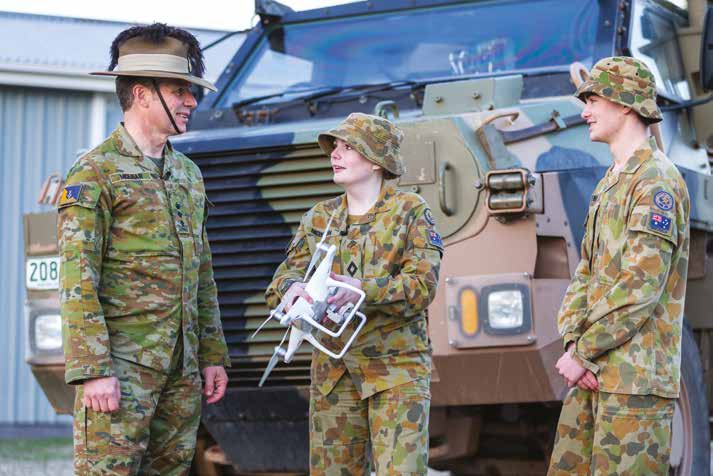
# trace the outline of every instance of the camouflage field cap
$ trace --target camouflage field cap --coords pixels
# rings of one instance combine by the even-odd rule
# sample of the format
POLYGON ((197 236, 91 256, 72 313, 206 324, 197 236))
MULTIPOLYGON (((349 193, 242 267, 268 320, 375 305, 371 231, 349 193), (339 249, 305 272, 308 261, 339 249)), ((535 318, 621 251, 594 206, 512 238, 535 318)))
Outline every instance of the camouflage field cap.
POLYGON ((352 113, 344 121, 334 128, 319 135, 318 141, 321 148, 329 157, 335 148, 333 139, 340 139, 348 143, 369 161, 382 167, 386 172, 384 176, 388 179, 398 177, 403 174, 403 165, 400 150, 400 146, 404 135, 402 131, 389 121, 381 117, 360 113, 352 113))
POLYGON ((210 82, 202 78, 202 58, 196 58, 201 54, 189 50, 189 45, 175 37, 167 36, 158 41, 138 36, 126 40, 118 46, 118 57, 116 67, 109 71, 93 72, 89 74, 96 75, 147 77, 152 78, 167 78, 184 80, 217 92, 216 87, 210 82), (200 68, 195 67, 197 61, 200 62, 200 68))
POLYGON ((633 58, 629 57, 618 56, 605 58, 599 61, 592 67, 588 79, 579 86, 575 94, 580 100, 585 101, 587 94, 595 94, 618 104, 631 108, 650 124, 662 121, 662 115, 656 103, 656 88, 654 76, 644 63, 633 58))

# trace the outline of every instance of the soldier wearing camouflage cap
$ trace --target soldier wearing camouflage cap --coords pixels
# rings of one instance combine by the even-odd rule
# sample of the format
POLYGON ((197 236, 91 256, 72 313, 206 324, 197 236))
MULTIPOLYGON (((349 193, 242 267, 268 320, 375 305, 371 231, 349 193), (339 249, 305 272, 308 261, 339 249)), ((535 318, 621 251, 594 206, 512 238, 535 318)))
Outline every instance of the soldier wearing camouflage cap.
POLYGON ((587 103, 581 115, 587 121, 591 141, 608 143, 614 162, 594 191, 590 202, 581 249, 581 260, 564 298, 558 317, 558 327, 564 341, 565 352, 555 366, 571 388, 564 401, 548 474, 554 476, 577 474, 607 475, 616 474, 668 474, 671 430, 675 398, 679 397, 682 323, 688 263, 690 202, 685 182, 677 169, 648 135, 648 125, 661 120, 661 113, 656 104, 656 90, 653 76, 644 63, 630 57, 612 57, 598 61, 592 69, 589 79, 579 86, 575 95, 587 103))
MULTIPOLYGON (((289 303, 305 295, 303 277, 317 244, 326 232, 326 245, 334 244, 338 250, 333 266, 333 277, 362 289, 367 294, 363 310, 367 317, 367 323, 343 360, 335 360, 316 350, 312 358, 310 398, 310 475, 370 474, 369 453, 377 475, 426 475, 428 455, 428 421, 430 402, 431 349, 427 334, 426 309, 435 295, 443 246, 427 203, 419 195, 399 191, 389 179, 398 178, 403 170, 400 148, 403 132, 386 119, 354 112, 336 127, 319 135, 319 144, 331 160, 335 182, 345 188, 345 194, 317 204, 303 216, 296 234, 288 248, 286 259, 278 268, 266 293, 268 305, 275 307, 283 298, 289 303)), ((340 291, 327 301, 339 307, 348 302, 356 302, 357 296, 350 292, 340 291)), ((343 345, 324 338, 327 347, 336 348, 343 345)))
POLYGON ((61 261, 60 286, 66 382, 76 386, 74 414, 74 473, 84 475, 187 474, 194 453, 201 406, 201 386, 209 404, 221 399, 228 383, 224 367, 230 364, 222 331, 205 224, 208 206, 199 167, 172 147, 167 137, 185 131, 188 118, 197 103, 190 89, 191 84, 215 88, 201 77, 203 70, 201 50, 195 38, 186 31, 161 24, 126 29, 113 41, 110 71, 96 73, 116 76, 116 89, 125 119, 103 143, 78 159, 69 172, 58 206, 58 235, 61 261))

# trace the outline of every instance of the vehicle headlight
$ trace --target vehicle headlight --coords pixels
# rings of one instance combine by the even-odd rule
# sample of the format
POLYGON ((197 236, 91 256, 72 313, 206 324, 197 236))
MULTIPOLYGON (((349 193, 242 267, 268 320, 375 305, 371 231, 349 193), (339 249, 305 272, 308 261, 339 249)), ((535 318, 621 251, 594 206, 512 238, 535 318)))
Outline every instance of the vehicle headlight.
POLYGON ((49 314, 45 315, 39 315, 34 318, 34 338, 36 350, 47 351, 61 349, 62 345, 62 334, 61 317, 57 314, 49 314))
POLYGON ((485 329, 487 333, 492 335, 517 334, 529 331, 531 327, 531 311, 529 290, 527 286, 512 283, 484 287, 482 293, 485 306, 485 329))
POLYGON ((488 313, 490 326, 494 329, 511 329, 521 327, 523 322, 523 297, 521 292, 517 290, 511 290, 509 291, 501 291, 491 292, 488 296, 488 313))

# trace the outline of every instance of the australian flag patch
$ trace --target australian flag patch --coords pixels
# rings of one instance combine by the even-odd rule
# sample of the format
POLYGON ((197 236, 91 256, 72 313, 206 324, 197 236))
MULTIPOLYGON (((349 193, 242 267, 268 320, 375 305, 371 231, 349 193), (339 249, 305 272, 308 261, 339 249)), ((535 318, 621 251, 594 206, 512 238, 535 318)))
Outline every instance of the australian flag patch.
POLYGON ((81 183, 76 185, 70 185, 66 186, 61 194, 59 202, 59 206, 66 205, 75 203, 79 200, 81 193, 82 187, 81 183))
POLYGON ((442 249, 443 248, 443 244, 440 234, 432 228, 431 227, 428 231, 428 237, 430 244, 437 247, 442 249))
POLYGON ((670 232, 671 226, 671 219, 661 214, 654 212, 650 214, 649 224, 648 225, 651 230, 667 234, 670 232))

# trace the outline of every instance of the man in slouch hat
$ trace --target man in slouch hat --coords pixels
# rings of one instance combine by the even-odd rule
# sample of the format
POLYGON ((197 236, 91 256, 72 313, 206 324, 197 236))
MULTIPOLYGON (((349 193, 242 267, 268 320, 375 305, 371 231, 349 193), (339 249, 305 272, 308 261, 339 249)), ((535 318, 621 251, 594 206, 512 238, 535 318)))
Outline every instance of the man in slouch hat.
POLYGON ((191 112, 197 104, 190 86, 196 85, 215 90, 212 84, 201 78, 204 70, 200 45, 190 32, 160 24, 132 27, 120 33, 112 44, 110 70, 93 74, 116 76, 116 89, 125 119, 104 142, 77 160, 70 170, 59 202, 58 231, 61 261, 61 303, 67 383, 76 385, 74 416, 75 474, 172 475, 188 473, 195 448, 203 392, 209 405, 223 398, 228 380, 225 369, 230 363, 220 321, 210 250, 206 234, 207 201, 200 171, 190 159, 173 149, 167 138, 185 132, 191 112))

